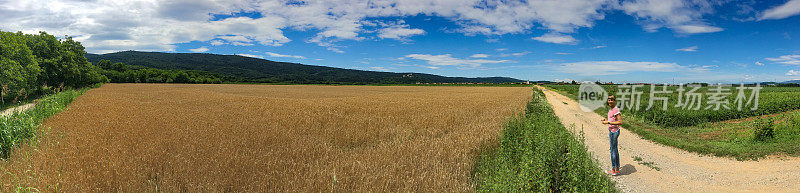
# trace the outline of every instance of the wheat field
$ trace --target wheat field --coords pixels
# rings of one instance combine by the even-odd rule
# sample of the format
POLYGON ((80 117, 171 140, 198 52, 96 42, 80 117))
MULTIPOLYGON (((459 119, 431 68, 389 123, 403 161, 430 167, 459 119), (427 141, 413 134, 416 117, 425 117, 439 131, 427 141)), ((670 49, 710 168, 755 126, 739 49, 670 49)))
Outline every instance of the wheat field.
POLYGON ((511 115, 522 112, 532 93, 531 87, 434 87, 412 86, 325 86, 303 85, 191 85, 169 84, 107 84, 87 92, 72 103, 67 110, 44 122, 44 135, 37 142, 15 148, 10 159, 2 163, 3 192, 13 188, 31 186, 43 191, 90 192, 295 192, 384 192, 411 191, 434 192, 472 191, 471 173, 473 163, 483 145, 496 143, 503 124, 511 115))

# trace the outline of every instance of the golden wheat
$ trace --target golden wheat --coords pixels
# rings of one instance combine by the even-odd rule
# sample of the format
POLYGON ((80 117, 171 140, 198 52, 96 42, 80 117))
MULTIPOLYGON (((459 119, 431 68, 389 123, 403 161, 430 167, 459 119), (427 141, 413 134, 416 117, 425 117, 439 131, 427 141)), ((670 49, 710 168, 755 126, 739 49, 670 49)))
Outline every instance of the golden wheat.
POLYGON ((289 191, 312 192, 383 192, 412 191, 435 192, 472 191, 470 177, 473 161, 483 143, 496 143, 503 122, 512 114, 520 112, 531 95, 530 87, 424 87, 402 86, 305 86, 230 85, 127 84, 109 84, 89 91, 70 105, 68 110, 49 119, 43 124, 51 129, 36 146, 24 145, 14 151, 11 160, 3 162, 3 192, 20 185, 36 187, 44 191, 62 190, 68 192, 141 192, 146 191, 187 192, 284 192, 289 191))

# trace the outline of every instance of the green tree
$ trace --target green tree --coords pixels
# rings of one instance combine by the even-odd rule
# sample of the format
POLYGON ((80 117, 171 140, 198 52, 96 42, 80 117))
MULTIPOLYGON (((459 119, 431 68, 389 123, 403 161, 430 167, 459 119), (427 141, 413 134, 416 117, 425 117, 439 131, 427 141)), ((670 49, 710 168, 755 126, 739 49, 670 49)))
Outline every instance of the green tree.
POLYGON ((40 68, 35 57, 26 45, 26 40, 20 33, 16 34, 8 32, 4 32, 0 31, 0 84, 3 88, 2 100, 5 104, 5 98, 17 97, 25 92, 27 93, 34 92, 38 90, 37 82, 38 76, 41 72, 40 68))
MULTIPOLYGON (((63 83, 67 86, 76 88, 90 85, 95 83, 107 81, 107 78, 102 75, 97 71, 100 70, 86 60, 84 48, 79 42, 73 40, 72 37, 65 37, 64 40, 58 40, 55 36, 47 34, 46 32, 41 32, 37 35, 25 35, 27 38, 27 45, 31 50, 43 72, 39 81, 43 84, 52 85, 58 85, 63 83)), ((20 31, 17 35, 23 35, 20 31)))
POLYGON ((98 62, 97 66, 104 70, 109 70, 113 68, 112 65, 111 61, 107 60, 102 60, 98 62))
POLYGON ((123 72, 127 70, 127 66, 123 63, 114 63, 111 67, 111 69, 116 71, 123 72))

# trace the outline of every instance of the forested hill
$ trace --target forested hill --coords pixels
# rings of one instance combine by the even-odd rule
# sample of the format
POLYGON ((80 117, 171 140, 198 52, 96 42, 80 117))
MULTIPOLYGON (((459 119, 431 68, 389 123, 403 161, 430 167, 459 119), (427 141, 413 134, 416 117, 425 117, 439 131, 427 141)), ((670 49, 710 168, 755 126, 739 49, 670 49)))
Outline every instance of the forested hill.
POLYGON ((522 80, 505 77, 483 77, 479 78, 449 77, 419 73, 399 73, 368 71, 309 65, 294 63, 278 62, 262 59, 233 55, 225 55, 194 53, 168 53, 152 52, 124 51, 120 52, 99 55, 95 54, 85 54, 88 61, 96 63, 103 59, 115 62, 120 62, 130 65, 138 65, 152 68, 165 69, 199 70, 237 78, 237 81, 252 82, 293 83, 332 83, 355 84, 396 83, 414 83, 418 82, 429 83, 458 83, 473 82, 492 83, 525 82, 522 80))

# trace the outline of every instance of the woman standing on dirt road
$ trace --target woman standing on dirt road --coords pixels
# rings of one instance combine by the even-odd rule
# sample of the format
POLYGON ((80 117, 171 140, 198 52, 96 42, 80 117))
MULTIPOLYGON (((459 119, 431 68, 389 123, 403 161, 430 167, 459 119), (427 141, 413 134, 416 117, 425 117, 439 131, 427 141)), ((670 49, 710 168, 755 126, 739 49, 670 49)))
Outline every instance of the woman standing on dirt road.
POLYGON ((620 174, 620 168, 618 146, 618 139, 620 132, 619 125, 623 124, 621 117, 620 110, 616 105, 616 100, 614 95, 608 95, 607 103, 611 108, 607 114, 607 119, 603 119, 601 120, 603 124, 608 124, 610 147, 611 159, 612 167, 611 171, 606 170, 605 172, 610 175, 615 176, 620 174))

